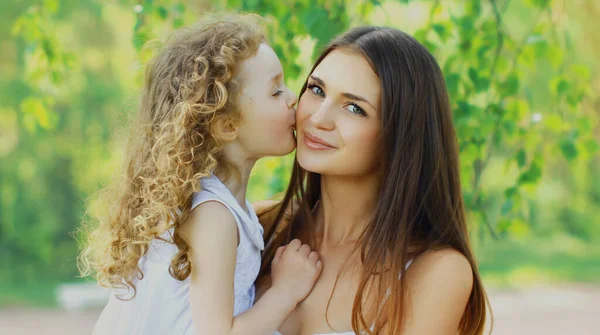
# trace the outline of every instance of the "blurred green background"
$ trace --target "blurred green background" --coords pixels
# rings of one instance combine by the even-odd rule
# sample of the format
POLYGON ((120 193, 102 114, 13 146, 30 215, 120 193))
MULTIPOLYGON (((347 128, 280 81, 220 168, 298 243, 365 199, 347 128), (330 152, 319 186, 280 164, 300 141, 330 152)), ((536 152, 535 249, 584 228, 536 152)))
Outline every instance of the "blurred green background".
MULTIPOLYGON (((123 136, 129 115, 136 112, 144 65, 173 30, 195 22, 210 11, 251 11, 264 16, 270 42, 284 63, 287 84, 297 93, 319 49, 335 36, 358 24, 394 25, 418 38, 435 55, 444 71, 453 106, 455 124, 460 141, 463 190, 468 209, 471 234, 485 282, 490 287, 521 287, 530 285, 583 282, 600 284, 600 168, 599 148, 600 78, 600 35, 596 27, 600 3, 594 0, 500 0, 494 1, 450 0, 358 1, 352 0, 222 1, 148 0, 143 1, 50 0, 46 1, 3 1, 0 17, 0 251, 0 306, 54 306, 54 287, 63 282, 80 282, 75 260, 79 248, 73 233, 89 212, 94 212, 94 194, 116 174, 122 158, 123 136)), ((257 164, 250 184, 250 201, 262 200, 286 189, 292 156, 281 159, 264 159, 257 164)))

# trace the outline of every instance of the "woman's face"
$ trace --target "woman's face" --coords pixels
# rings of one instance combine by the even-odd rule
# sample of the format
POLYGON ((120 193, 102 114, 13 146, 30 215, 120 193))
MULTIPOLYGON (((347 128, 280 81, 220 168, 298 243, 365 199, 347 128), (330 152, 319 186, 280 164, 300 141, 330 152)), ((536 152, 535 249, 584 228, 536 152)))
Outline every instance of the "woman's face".
POLYGON ((380 104, 381 90, 379 79, 367 61, 360 53, 346 49, 335 49, 327 55, 309 76, 306 90, 300 98, 296 115, 297 139, 297 161, 306 170, 325 175, 350 176, 363 176, 377 173, 380 150, 378 140, 381 130, 381 108, 380 104))

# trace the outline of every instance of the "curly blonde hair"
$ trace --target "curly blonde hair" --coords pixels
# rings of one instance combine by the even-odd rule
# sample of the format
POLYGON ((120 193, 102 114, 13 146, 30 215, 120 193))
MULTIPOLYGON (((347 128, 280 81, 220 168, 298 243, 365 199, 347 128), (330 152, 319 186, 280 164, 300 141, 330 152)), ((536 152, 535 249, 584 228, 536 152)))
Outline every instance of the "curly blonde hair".
POLYGON ((180 251, 172 260, 169 271, 175 279, 184 280, 191 274, 191 266, 188 256, 189 246, 179 234, 179 226, 189 215, 193 193, 200 191, 200 179, 228 166, 221 152, 223 142, 215 126, 217 119, 235 126, 242 120, 235 104, 241 83, 235 77, 241 61, 254 55, 265 38, 258 16, 230 15, 198 26, 179 30, 169 39, 158 54, 146 67, 144 88, 137 118, 130 129, 123 173, 112 184, 101 191, 99 201, 108 209, 82 228, 86 239, 78 264, 83 276, 93 276, 103 287, 133 289, 133 297, 136 293, 135 280, 144 278, 138 262, 147 251, 151 241, 173 227, 172 241, 180 251))

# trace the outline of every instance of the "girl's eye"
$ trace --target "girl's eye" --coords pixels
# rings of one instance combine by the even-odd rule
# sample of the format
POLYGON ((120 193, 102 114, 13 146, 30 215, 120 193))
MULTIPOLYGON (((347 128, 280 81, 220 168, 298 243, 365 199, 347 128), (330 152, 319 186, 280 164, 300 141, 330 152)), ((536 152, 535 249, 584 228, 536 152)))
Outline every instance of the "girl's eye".
POLYGON ((277 90, 273 95, 274 97, 279 96, 283 93, 283 90, 277 90))
POLYGON ((365 116, 367 115, 365 111, 362 108, 355 104, 352 103, 348 105, 347 108, 350 112, 355 114, 365 116))
POLYGON ((309 83, 308 87, 310 91, 319 96, 323 97, 324 95, 324 91, 319 86, 310 84, 309 83))

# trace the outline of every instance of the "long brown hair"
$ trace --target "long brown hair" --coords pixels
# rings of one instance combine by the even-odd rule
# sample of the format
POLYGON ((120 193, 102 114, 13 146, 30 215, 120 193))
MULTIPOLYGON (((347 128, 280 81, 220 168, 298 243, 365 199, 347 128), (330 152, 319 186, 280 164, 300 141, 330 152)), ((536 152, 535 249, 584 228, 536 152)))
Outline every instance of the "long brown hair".
POLYGON ((138 114, 131 126, 123 173, 115 178, 112 184, 102 190, 99 200, 103 210, 82 228, 87 237, 78 264, 83 275, 93 275, 102 286, 122 289, 133 290, 131 297, 135 296, 135 280, 144 278, 138 262, 147 251, 151 241, 169 229, 174 228, 173 241, 179 251, 171 262, 170 274, 178 280, 185 280, 191 273, 191 265, 188 258, 189 246, 179 234, 179 225, 188 217, 193 193, 200 191, 200 179, 222 168, 231 169, 230 164, 224 160, 222 153, 222 139, 215 126, 218 120, 233 124, 240 122, 241 118, 235 102, 240 85, 235 76, 242 60, 254 55, 265 38, 258 16, 225 15, 221 17, 211 16, 197 26, 182 29, 176 32, 146 68, 145 82, 138 114))
MULTIPOLYGON (((383 289, 390 287, 389 300, 376 322, 372 333, 379 334, 386 319, 389 334, 399 334, 403 320, 403 311, 407 306, 404 274, 407 261, 428 250, 448 248, 456 249, 468 259, 473 270, 473 288, 459 327, 460 334, 481 334, 484 330, 488 302, 469 243, 464 205, 460 184, 457 138, 454 131, 448 94, 442 73, 434 57, 414 38, 394 28, 365 26, 353 29, 334 40, 317 59, 311 73, 333 49, 344 48, 361 53, 368 61, 379 78, 382 90, 381 107, 381 137, 384 172, 374 217, 360 237, 357 247, 362 261, 362 273, 352 311, 352 328, 358 334, 362 330, 371 333, 363 304, 373 282, 377 283, 377 299, 383 299, 383 289)), ((313 209, 321 198, 320 175, 302 169, 296 160, 294 165, 290 183, 273 224, 266 234, 267 248, 263 254, 262 277, 270 271, 270 264, 276 248, 296 238, 309 236, 308 244, 314 240, 311 236, 314 226, 313 209), (288 225, 281 224, 290 209, 293 215, 288 225)), ((306 91, 306 81, 299 95, 306 91)))

